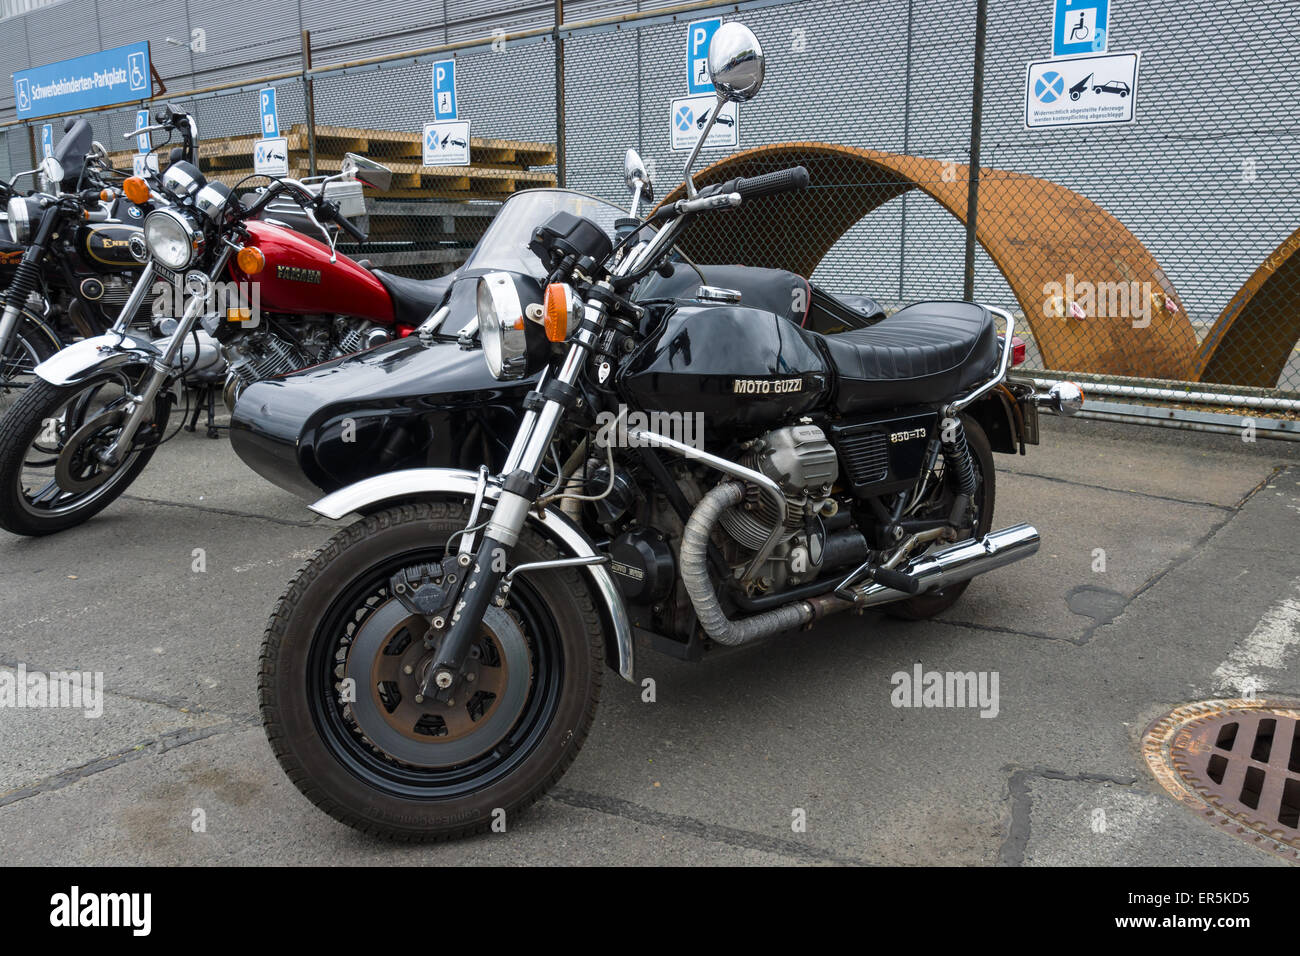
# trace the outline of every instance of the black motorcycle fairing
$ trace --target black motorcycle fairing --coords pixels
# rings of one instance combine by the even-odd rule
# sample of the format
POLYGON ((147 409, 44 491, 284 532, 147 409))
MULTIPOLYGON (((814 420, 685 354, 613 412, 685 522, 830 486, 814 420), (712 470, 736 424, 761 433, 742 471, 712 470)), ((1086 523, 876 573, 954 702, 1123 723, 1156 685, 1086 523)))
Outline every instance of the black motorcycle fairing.
POLYGON ((819 337, 833 365, 836 379, 835 408, 843 414, 911 405, 944 402, 992 377, 997 371, 999 351, 992 315, 981 305, 961 301, 917 303, 868 328, 819 337))
POLYGON ((810 411, 824 403, 830 392, 831 372, 816 342, 819 337, 776 313, 755 308, 684 303, 674 308, 623 365, 615 381, 624 399, 636 408, 661 412, 703 415, 708 428, 707 441, 723 440, 757 432, 810 411))
POLYGON ((476 468, 485 461, 492 469, 501 467, 518 424, 524 396, 535 387, 536 377, 500 383, 490 375, 480 349, 463 350, 452 340, 425 345, 413 336, 290 374, 253 383, 241 395, 232 414, 230 437, 235 452, 256 472, 279 487, 311 499, 368 477, 403 468, 431 466, 476 468))

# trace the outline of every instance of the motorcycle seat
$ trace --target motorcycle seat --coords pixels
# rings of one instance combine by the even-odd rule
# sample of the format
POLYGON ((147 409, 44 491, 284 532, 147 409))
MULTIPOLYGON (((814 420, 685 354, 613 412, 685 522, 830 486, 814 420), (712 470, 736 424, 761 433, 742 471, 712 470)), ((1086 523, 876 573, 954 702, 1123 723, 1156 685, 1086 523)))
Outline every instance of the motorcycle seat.
POLYGON ((980 305, 961 301, 937 301, 913 304, 869 327, 819 337, 837 375, 835 409, 844 414, 915 404, 938 403, 957 396, 994 375, 999 358, 998 341, 991 313, 980 305))
POLYGON ((396 275, 372 268, 372 273, 386 288, 393 300, 396 321, 401 325, 417 326, 424 322, 434 310, 440 306, 452 281, 451 275, 429 280, 413 279, 396 275))

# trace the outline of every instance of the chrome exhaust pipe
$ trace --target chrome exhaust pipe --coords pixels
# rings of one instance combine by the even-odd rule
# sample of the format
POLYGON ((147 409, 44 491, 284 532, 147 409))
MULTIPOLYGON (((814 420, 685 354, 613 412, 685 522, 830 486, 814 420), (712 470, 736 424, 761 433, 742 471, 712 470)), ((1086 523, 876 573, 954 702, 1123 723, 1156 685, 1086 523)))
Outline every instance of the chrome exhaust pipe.
MULTIPOLYGON (((1032 556, 1039 550, 1040 536, 1034 527, 1025 522, 991 533, 979 540, 969 539, 937 552, 920 557, 901 570, 917 579, 920 584, 920 594, 945 587, 1032 556)), ((870 583, 852 589, 853 605, 860 608, 869 607, 909 598, 913 595, 876 583, 870 583)))

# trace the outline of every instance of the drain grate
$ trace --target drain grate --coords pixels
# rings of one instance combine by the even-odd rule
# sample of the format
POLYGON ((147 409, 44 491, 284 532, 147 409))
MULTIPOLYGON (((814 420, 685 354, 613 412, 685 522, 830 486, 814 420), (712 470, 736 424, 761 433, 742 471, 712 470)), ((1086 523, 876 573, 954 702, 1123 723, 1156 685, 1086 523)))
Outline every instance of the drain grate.
POLYGON ((1143 751, 1149 770, 1172 795, 1230 833, 1294 862, 1300 861, 1300 704, 1235 699, 1209 701, 1186 705, 1155 721, 1143 735, 1143 751))

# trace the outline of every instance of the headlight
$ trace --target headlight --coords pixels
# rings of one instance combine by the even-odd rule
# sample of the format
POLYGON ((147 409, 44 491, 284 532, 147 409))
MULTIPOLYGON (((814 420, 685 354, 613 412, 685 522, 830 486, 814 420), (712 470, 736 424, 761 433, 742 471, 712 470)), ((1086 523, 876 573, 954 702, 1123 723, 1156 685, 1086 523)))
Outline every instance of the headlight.
POLYGON ((188 267, 202 247, 203 241, 202 233, 197 230, 184 215, 169 209, 159 209, 149 214, 144 223, 144 235, 150 252, 160 264, 174 271, 180 271, 188 267))
POLYGON ((525 317, 513 276, 503 272, 492 272, 479 277, 477 288, 477 310, 480 338, 489 370, 496 379, 516 379, 525 376, 527 363, 526 348, 525 317))
POLYGON ((17 243, 25 243, 31 236, 31 223, 28 205, 26 198, 15 196, 9 202, 7 208, 8 229, 12 240, 17 243))

